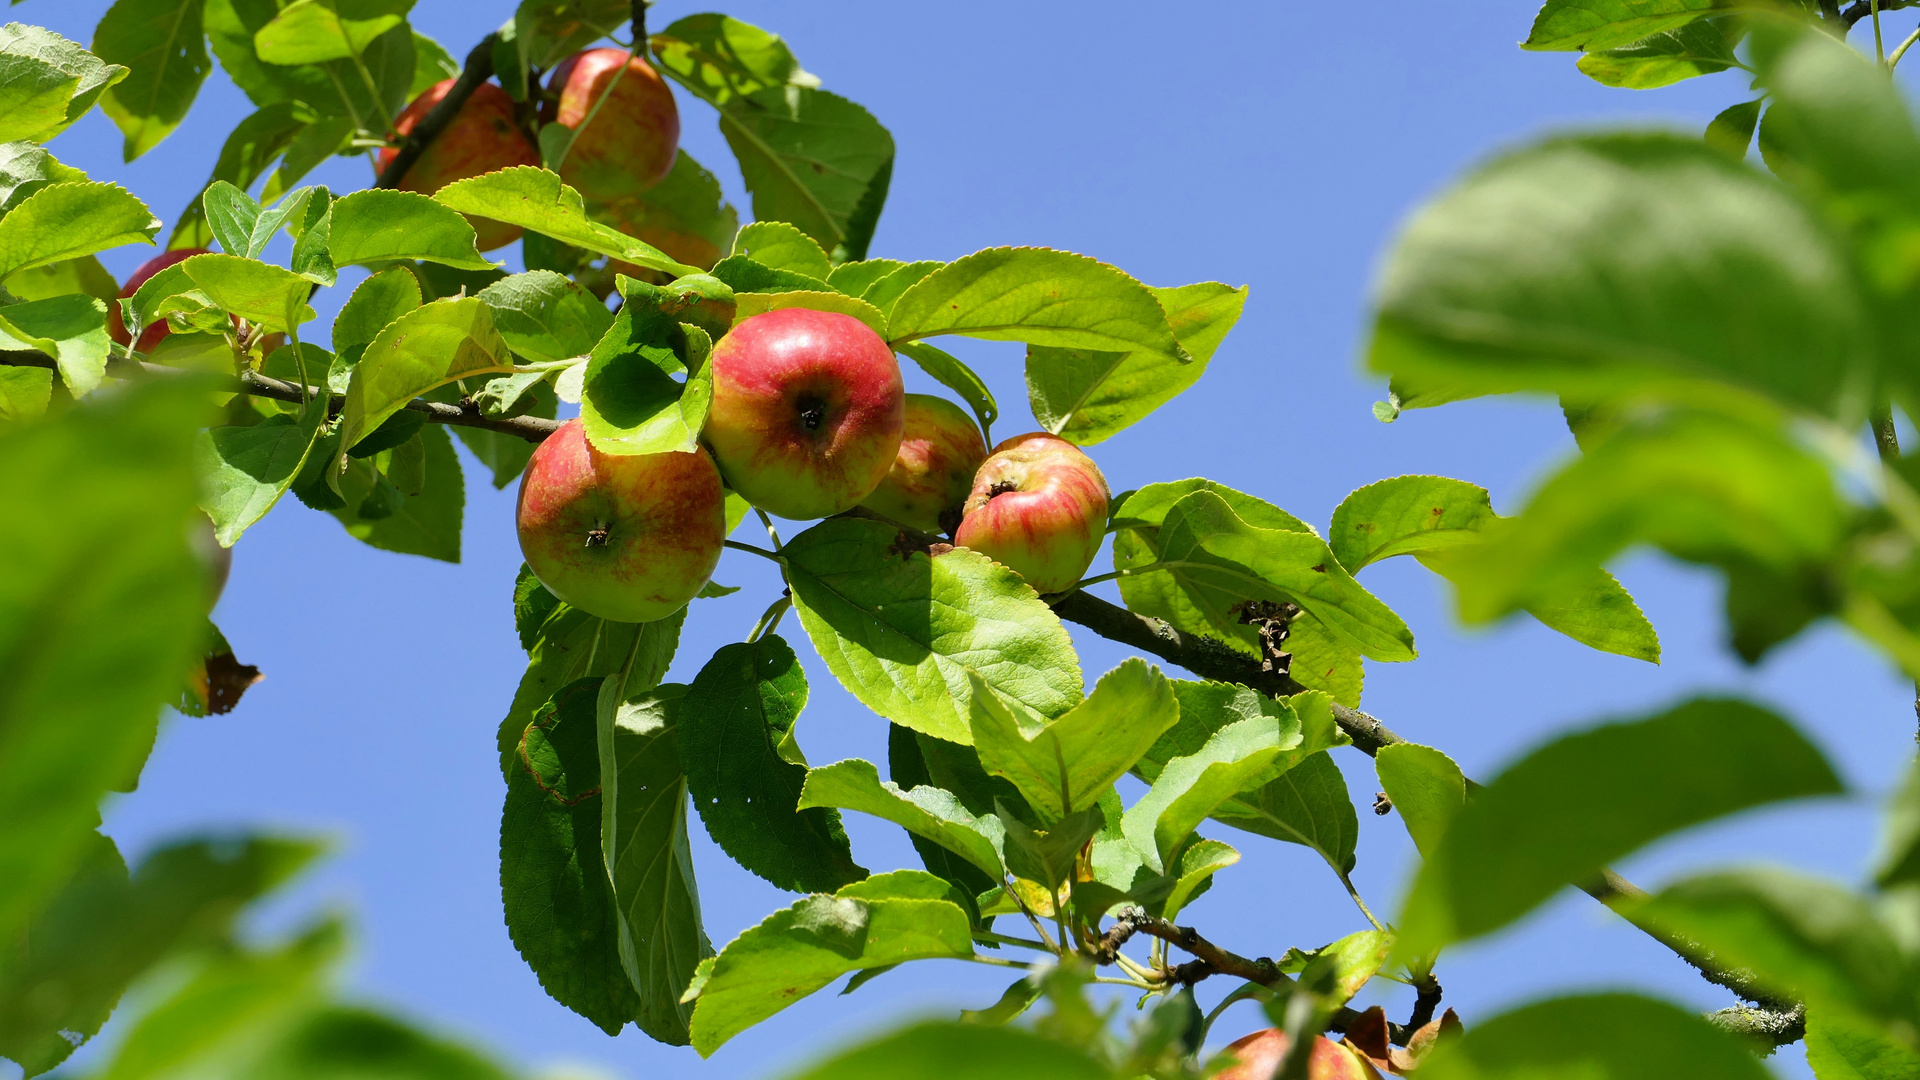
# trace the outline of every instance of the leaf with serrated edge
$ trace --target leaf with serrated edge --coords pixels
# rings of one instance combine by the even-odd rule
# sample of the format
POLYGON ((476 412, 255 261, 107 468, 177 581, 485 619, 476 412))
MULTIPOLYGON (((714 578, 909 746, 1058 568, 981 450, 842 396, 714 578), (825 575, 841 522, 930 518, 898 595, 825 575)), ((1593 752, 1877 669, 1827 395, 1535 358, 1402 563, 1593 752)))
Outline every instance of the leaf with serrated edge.
POLYGON ((951 792, 931 786, 918 786, 904 791, 892 783, 880 781, 875 765, 857 758, 809 770, 798 804, 803 809, 816 806, 859 811, 891 821, 915 835, 942 845, 997 880, 1002 870, 1000 849, 1004 832, 998 819, 991 815, 975 818, 951 792))
POLYGON ((886 320, 879 310, 867 302, 835 292, 820 292, 794 290, 773 293, 753 292, 736 293, 735 325, 757 314, 787 308, 800 308, 844 314, 860 320, 884 340, 886 336, 886 320))
POLYGON ((978 674, 993 693, 1042 716, 1058 716, 1082 699, 1082 676, 1070 638, 1052 611, 1016 574, 978 553, 958 548, 936 557, 900 548, 897 528, 867 519, 830 519, 798 535, 783 549, 798 615, 824 662, 853 696, 888 720, 950 742, 970 744, 971 674, 978 674))
POLYGON ((1376 772, 1385 791, 1422 856, 1432 854, 1447 827, 1468 801, 1468 784, 1457 764, 1439 750, 1414 743, 1401 743, 1381 748, 1375 759, 1376 772))
POLYGON ((832 271, 832 265, 827 252, 811 237, 796 227, 781 221, 757 221, 742 228, 735 237, 731 254, 745 255, 766 266, 786 270, 825 280, 832 271))
POLYGON ((476 297, 435 301, 400 316, 383 328, 367 347, 355 369, 345 397, 341 418, 342 450, 348 449, 414 398, 460 378, 511 371, 514 367, 506 343, 495 328, 488 305, 476 297))
POLYGON ((161 224, 141 201, 122 188, 105 182, 73 182, 53 183, 39 189, 0 218, 0 280, 19 271, 79 257, 126 244, 151 241, 161 224))
POLYGON ((1218 729, 1199 752, 1171 759, 1162 767, 1152 786, 1125 814, 1123 830, 1153 872, 1163 872, 1174 851, 1201 822, 1232 797, 1273 780, 1294 762, 1281 759, 1282 753, 1297 746, 1302 738, 1297 724, 1283 725, 1277 718, 1263 716, 1236 721, 1218 729))
POLYGON ((231 547, 241 534, 270 511, 300 472, 330 405, 322 394, 307 405, 298 418, 279 414, 250 427, 217 427, 202 433, 196 443, 196 469, 202 477, 205 490, 201 504, 215 524, 215 537, 222 546, 231 547))
POLYGON ((497 266, 477 251, 475 230, 466 219, 430 197, 415 192, 373 189, 350 193, 332 203, 328 251, 334 266, 374 264, 402 260, 422 260, 468 270, 489 270, 497 266))
POLYGON ((1170 682, 1158 669, 1135 657, 1103 675, 1086 699, 1052 720, 991 694, 976 674, 971 715, 973 743, 986 770, 1013 782, 1046 825, 1093 804, 1116 779, 1127 772, 1179 718, 1179 707, 1170 682))
POLYGON ((697 268, 677 262, 652 246, 588 218, 580 194, 550 171, 536 166, 515 166, 448 184, 431 197, 436 201, 462 213, 516 225, 573 246, 675 276, 702 272, 697 268))

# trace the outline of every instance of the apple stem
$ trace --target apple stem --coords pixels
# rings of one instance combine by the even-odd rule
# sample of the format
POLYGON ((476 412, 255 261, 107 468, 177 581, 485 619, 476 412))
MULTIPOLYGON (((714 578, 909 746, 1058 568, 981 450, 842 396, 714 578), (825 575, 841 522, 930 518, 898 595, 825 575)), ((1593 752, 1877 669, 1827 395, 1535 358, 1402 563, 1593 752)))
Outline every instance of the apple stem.
POLYGON ((1171 568, 1182 564, 1176 561, 1158 561, 1143 566, 1118 570, 1081 580, 1065 592, 1069 592, 1113 580, 1171 568))
POLYGON ((774 524, 769 515, 763 510, 758 507, 753 507, 754 511, 762 522, 770 538, 775 552, 781 552, 783 545, 774 524))
POLYGON ((750 552, 772 561, 784 564, 784 557, 778 553, 740 542, 725 540, 722 544, 728 548, 750 552))
POLYGON ((790 590, 771 605, 761 617, 745 640, 748 643, 752 643, 774 632, 786 612, 792 605, 790 590))

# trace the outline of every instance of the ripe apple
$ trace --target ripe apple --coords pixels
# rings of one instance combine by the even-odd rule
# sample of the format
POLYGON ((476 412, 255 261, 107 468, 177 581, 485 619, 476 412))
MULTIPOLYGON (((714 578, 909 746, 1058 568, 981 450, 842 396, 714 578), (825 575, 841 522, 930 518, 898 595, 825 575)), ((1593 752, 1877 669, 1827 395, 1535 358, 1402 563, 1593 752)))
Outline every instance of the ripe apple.
POLYGON ((956 545, 981 552, 1021 574, 1041 594, 1063 591, 1078 582, 1102 545, 1108 514, 1109 488, 1097 465, 1069 441, 1042 431, 1009 438, 996 446, 977 473, 954 538, 956 545))
MULTIPOLYGON (((430 194, 455 181, 513 166, 542 164, 538 150, 515 121, 513 100, 503 89, 489 82, 478 86, 451 123, 423 151, 399 182, 400 189, 430 194)), ((410 102, 395 121, 395 135, 406 136, 447 93, 456 81, 449 78, 438 83, 410 102)), ((521 236, 521 228, 482 218, 467 218, 476 230, 478 248, 483 251, 505 246, 521 236)), ((379 152, 376 168, 383 171, 399 151, 389 148, 379 152)))
POLYGON ((674 164, 681 123, 672 91, 651 65, 621 49, 607 47, 585 50, 566 59, 552 70, 541 115, 542 123, 557 123, 577 132, 558 171, 563 181, 579 190, 586 202, 610 202, 653 186, 666 176, 674 164), (593 106, 607 95, 596 113, 593 106))
POLYGON ((903 435, 896 458, 882 483, 860 505, 901 523, 929 533, 951 534, 958 524, 975 475, 986 455, 986 446, 975 420, 951 401, 932 395, 906 394, 903 435))
MULTIPOLYGON (((117 296, 122 300, 130 299, 145 282, 161 271, 187 258, 208 252, 207 248, 191 247, 166 251, 145 262, 130 275, 117 296)), ((142 353, 148 353, 172 331, 164 320, 156 320, 154 324, 144 329, 134 349, 142 353)), ((107 331, 112 340, 122 345, 131 344, 131 337, 122 318, 119 303, 110 307, 107 317, 107 331)))
POLYGON ((713 394, 704 436, 732 489, 768 513, 791 519, 821 518, 852 508, 876 489, 892 467, 901 443, 904 418, 904 391, 898 364, 886 343, 863 322, 847 315, 795 307, 765 312, 743 320, 722 338, 712 354, 713 394))
POLYGON ((521 550, 534 575, 558 598, 593 615, 618 622, 648 622, 667 617, 687 604, 706 584, 720 557, 725 529, 724 494, 718 472, 705 450, 628 456, 603 454, 592 447, 578 418, 565 423, 535 450, 521 483, 517 514, 521 550))
MULTIPOLYGON (((1281 1030, 1270 1028, 1249 1035, 1229 1045, 1222 1053, 1232 1053, 1238 1062, 1213 1076, 1213 1080, 1270 1080, 1288 1044, 1287 1036, 1281 1030)), ((1346 1047, 1322 1036, 1316 1036, 1308 1065, 1308 1080, 1382 1080, 1378 1070, 1346 1047)))

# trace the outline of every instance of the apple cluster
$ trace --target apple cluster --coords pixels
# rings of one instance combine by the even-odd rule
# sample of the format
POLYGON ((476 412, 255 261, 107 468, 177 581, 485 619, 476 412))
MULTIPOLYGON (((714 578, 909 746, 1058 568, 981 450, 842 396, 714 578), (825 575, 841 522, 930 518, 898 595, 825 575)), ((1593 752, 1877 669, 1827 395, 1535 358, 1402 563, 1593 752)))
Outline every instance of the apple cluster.
POLYGON ((535 576, 559 598, 596 616, 630 623, 657 620, 675 612, 702 590, 718 561, 725 533, 725 492, 730 489, 770 515, 801 520, 829 517, 858 507, 921 533, 945 535, 1014 569, 1039 593, 1060 592, 1077 583, 1101 547, 1110 491, 1097 466, 1072 443, 1041 431, 1004 440, 989 453, 975 420, 944 398, 905 393, 894 352, 866 323, 847 315, 796 307, 768 311, 744 319, 721 337, 710 358, 713 393, 701 447, 691 454, 611 455, 592 447, 579 420, 570 421, 537 448, 522 479, 517 520, 523 553, 535 576))

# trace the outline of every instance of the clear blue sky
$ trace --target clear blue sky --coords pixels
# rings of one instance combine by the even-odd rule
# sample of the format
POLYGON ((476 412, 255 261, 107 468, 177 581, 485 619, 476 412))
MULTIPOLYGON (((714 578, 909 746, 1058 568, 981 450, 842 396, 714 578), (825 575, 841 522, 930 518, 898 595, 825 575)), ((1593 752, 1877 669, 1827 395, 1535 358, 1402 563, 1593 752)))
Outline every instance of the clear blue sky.
MULTIPOLYGON (((874 255, 944 259, 998 244, 1046 245, 1096 255, 1157 286, 1213 279, 1253 286, 1245 316, 1195 390, 1092 452, 1118 489, 1198 474, 1262 496, 1321 526, 1348 490, 1385 476, 1428 471, 1484 484, 1507 512, 1572 444, 1550 402, 1459 404, 1381 426, 1368 411, 1385 389, 1356 368, 1370 276, 1398 222, 1475 160, 1546 131, 1626 122, 1698 128, 1746 92, 1736 73, 1648 93, 1603 89, 1578 74, 1569 55, 1520 52, 1535 6, 1526 0, 1436 6, 1403 0, 1336 6, 1227 1, 1184 7, 1117 2, 780 3, 740 0, 728 12, 781 33, 826 86, 866 105, 893 131, 900 152, 874 255)), ((525 661, 511 630, 512 491, 494 492, 469 468, 465 561, 457 566, 372 551, 290 498, 242 541, 218 620, 242 657, 268 673, 234 716, 169 721, 138 792, 112 807, 107 826, 132 854, 177 831, 256 824, 335 835, 340 852, 266 920, 277 927, 325 905, 351 908, 362 931, 349 986, 527 1065, 582 1062, 617 1076, 771 1077, 840 1040, 912 1016, 987 1004, 1007 981, 1001 972, 957 963, 912 965, 846 998, 817 994, 727 1045, 709 1062, 631 1032, 613 1041, 545 996, 504 933, 496 869, 502 795, 493 734, 525 661)), ((1831 752, 1858 795, 1747 816, 1658 846, 1621 867, 1650 887, 1695 861, 1775 860, 1857 881, 1874 839, 1876 805, 1914 750, 1912 687, 1842 631, 1828 625, 1748 671, 1723 647, 1717 579, 1644 555, 1617 568, 1662 634, 1663 667, 1595 653, 1527 622, 1469 634, 1454 627, 1444 586, 1409 559, 1370 568, 1361 579, 1415 628, 1423 658, 1413 665, 1371 665, 1364 706, 1408 737, 1442 747, 1481 778, 1552 732, 1706 691, 1748 694, 1788 711, 1831 752)), ((1664 950, 1575 893, 1508 933, 1446 954, 1437 973, 1468 1022, 1550 990, 1637 985, 1703 1009, 1731 1003, 1664 950)), ((1308 851, 1212 827, 1246 856, 1189 915, 1225 946, 1250 955, 1319 945, 1362 925, 1334 880, 1308 851)), ((171 225, 247 104, 216 69, 187 125, 131 169, 119 164, 119 134, 96 112, 53 145, 61 158, 136 191, 171 225)), ((811 761, 885 757, 885 730, 798 643, 813 687, 798 733, 811 761)), ((741 594, 696 605, 671 678, 688 679, 716 646, 740 638, 779 588, 768 568, 733 554, 717 574, 741 594)), ((1394 909, 1414 853, 1397 820, 1363 812, 1377 785, 1366 757, 1339 755, 1363 814, 1357 883, 1379 911, 1394 909)), ((730 864, 695 826, 694 849, 709 932, 720 944, 791 899, 730 864)), ((512 12, 505 0, 423 0, 414 21, 457 55, 512 12)), ((1019 345, 963 341, 953 347, 994 385, 1010 435, 1028 423, 1019 345)), ((708 109, 683 98, 685 145, 748 204, 708 109)), ((898 830, 849 814, 857 857, 874 869, 919 865, 898 830)), ((12 12, 87 42, 104 0, 37 0, 12 12)), ((1083 632, 1076 635, 1090 680, 1126 653, 1083 632)), ((335 159, 316 178, 342 191, 370 182, 364 162, 335 159)), ((1215 1029, 1220 1043, 1256 1026, 1255 1010, 1238 1007, 1215 1029)), ((122 276, 145 256, 126 248, 105 259, 122 276)), ((1784 1074, 1806 1076, 1797 1046, 1776 1058, 1784 1074)), ((662 2, 658 24, 699 9, 662 2)), ((1406 994, 1386 993, 1391 1012, 1405 1015, 1406 994)))

